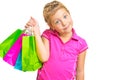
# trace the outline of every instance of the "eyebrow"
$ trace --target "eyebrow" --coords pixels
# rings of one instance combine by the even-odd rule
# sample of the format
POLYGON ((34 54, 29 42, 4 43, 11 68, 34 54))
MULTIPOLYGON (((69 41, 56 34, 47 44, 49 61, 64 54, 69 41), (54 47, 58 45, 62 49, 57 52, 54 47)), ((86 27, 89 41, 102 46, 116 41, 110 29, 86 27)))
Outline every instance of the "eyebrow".
MULTIPOLYGON (((68 16, 68 12, 64 11, 62 15, 63 17, 66 13, 68 16)), ((59 20, 59 18, 56 18, 52 21, 55 22, 57 20, 59 20)))

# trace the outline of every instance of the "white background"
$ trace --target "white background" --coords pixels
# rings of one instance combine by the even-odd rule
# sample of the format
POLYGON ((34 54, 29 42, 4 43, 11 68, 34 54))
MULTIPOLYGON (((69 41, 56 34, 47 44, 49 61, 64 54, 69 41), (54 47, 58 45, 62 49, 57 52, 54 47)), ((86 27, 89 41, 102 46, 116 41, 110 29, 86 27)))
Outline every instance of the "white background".
MULTIPOLYGON (((64 3, 70 11, 74 21, 74 27, 76 31, 81 37, 85 38, 88 44, 89 48, 86 56, 85 71, 85 80, 120 80, 120 61, 119 55, 120 53, 120 38, 119 33, 120 35, 120 30, 118 29, 120 26, 120 4, 119 0, 59 0, 64 3)), ((0 43, 8 36, 14 31, 19 28, 24 30, 24 27, 25 23, 29 20, 30 16, 32 16, 38 20, 39 24, 41 27, 41 33, 44 29, 48 28, 45 22, 44 21, 42 14, 43 6, 48 2, 52 0, 0 0, 0 43)), ((6 63, 1 59, 0 60, 0 80, 36 80, 37 71, 31 72, 22 72, 18 70, 15 70, 13 67, 6 63)))

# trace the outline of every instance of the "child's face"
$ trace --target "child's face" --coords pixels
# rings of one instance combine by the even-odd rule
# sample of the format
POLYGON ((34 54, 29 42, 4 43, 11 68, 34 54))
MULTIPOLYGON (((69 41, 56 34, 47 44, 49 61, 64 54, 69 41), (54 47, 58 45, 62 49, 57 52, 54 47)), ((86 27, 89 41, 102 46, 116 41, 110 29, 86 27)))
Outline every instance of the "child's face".
POLYGON ((63 8, 62 8, 57 11, 56 12, 54 15, 50 17, 51 21, 51 28, 57 31, 58 32, 60 33, 58 34, 64 34, 68 33, 72 31, 73 22, 71 17, 69 13, 63 8))

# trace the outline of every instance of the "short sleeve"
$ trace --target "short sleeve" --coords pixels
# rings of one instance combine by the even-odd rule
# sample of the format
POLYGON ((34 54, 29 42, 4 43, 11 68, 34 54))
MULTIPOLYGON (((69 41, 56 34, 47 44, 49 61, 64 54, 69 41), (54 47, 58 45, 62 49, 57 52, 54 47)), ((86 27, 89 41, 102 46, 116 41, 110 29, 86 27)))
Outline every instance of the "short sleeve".
POLYGON ((79 47, 79 53, 81 53, 86 50, 88 49, 88 45, 86 41, 84 40, 86 39, 80 38, 79 40, 79 44, 78 49, 79 47))
POLYGON ((49 41, 50 37, 50 30, 49 29, 45 30, 42 34, 42 37, 44 37, 48 39, 49 41))

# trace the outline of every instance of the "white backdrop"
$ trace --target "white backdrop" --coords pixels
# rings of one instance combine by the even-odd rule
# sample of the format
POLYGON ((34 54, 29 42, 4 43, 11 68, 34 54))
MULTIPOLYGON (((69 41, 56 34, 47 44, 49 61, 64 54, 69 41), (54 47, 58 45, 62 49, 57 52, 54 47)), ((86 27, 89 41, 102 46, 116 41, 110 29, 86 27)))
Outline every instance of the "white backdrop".
MULTIPOLYGON (((120 80, 120 76, 119 71, 120 73, 120 67, 119 63, 120 59, 119 57, 120 51, 120 38, 119 33, 120 35, 120 30, 118 29, 120 26, 120 4, 119 0, 68 0, 59 0, 62 2, 67 6, 70 11, 74 21, 74 27, 79 35, 84 38, 85 38, 88 44, 89 48, 86 56, 85 71, 85 80, 120 80)), ((0 43, 6 38, 14 31, 19 28, 24 30, 24 27, 25 23, 29 20, 30 16, 32 16, 37 19, 41 27, 41 33, 44 29, 48 28, 46 24, 43 19, 42 12, 44 4, 52 0, 0 0, 0 43)), ((16 70, 11 66, 6 63, 0 58, 0 80, 36 80, 37 71, 31 72, 23 72, 16 70)))

